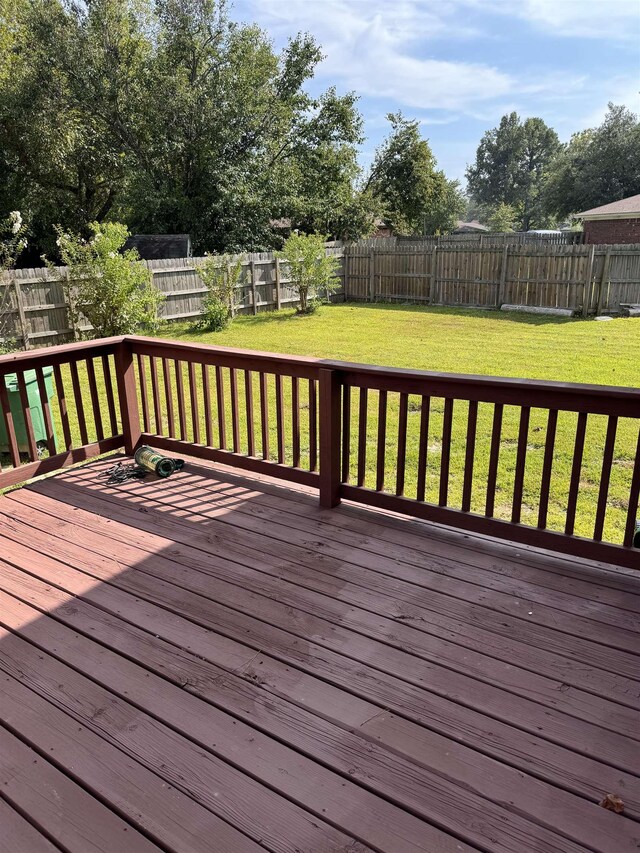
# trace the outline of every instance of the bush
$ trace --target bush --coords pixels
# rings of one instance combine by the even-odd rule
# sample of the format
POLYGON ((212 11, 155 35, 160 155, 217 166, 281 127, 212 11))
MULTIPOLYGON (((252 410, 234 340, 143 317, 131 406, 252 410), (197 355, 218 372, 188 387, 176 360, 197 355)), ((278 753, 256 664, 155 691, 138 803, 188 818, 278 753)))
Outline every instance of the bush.
POLYGON ((197 267, 198 274, 207 287, 208 292, 203 301, 200 320, 196 323, 196 328, 207 331, 220 331, 227 327, 232 321, 234 312, 236 287, 241 276, 243 260, 242 256, 233 259, 231 255, 207 255, 204 263, 197 267))
MULTIPOLYGON (((8 284, 10 274, 9 270, 13 267, 18 256, 27 245, 26 232, 26 226, 19 211, 12 211, 6 219, 0 223, 0 283, 8 284)), ((0 290, 0 355, 9 353, 19 349, 15 335, 15 324, 11 301, 12 287, 6 286, 0 290)))
POLYGON ((333 255, 327 255, 325 248, 326 236, 319 234, 306 235, 294 233, 286 241, 282 250, 277 254, 289 267, 292 288, 296 290, 299 300, 298 314, 309 314, 314 312, 323 297, 328 301, 330 293, 338 289, 339 281, 336 272, 341 260, 333 255))
POLYGON ((62 260, 69 270, 63 282, 72 327, 77 328, 80 315, 84 315, 94 328, 97 338, 129 334, 139 330, 156 331, 158 324, 157 309, 165 297, 153 286, 151 272, 141 263, 135 250, 120 251, 129 235, 127 227, 119 223, 94 223, 90 227, 94 237, 87 241, 58 229, 58 243, 62 260))

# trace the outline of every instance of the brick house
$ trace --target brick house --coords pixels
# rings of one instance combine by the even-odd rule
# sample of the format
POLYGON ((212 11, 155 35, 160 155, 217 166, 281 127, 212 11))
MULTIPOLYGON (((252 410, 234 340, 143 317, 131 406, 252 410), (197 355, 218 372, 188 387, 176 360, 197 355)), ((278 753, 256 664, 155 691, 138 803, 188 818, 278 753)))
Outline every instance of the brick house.
POLYGON ((640 243, 640 194, 576 214, 576 217, 583 220, 584 228, 584 243, 609 244, 640 243))

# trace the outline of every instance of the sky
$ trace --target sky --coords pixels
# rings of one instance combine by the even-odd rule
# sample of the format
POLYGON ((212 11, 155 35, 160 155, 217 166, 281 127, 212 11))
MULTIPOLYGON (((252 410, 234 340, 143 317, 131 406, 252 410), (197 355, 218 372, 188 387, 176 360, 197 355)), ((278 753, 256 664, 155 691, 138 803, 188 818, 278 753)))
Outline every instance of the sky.
POLYGON ((521 117, 540 116, 567 142, 573 132, 600 124, 610 100, 640 113, 640 0, 231 0, 231 19, 255 22, 267 32, 278 50, 297 32, 311 32, 326 56, 306 88, 315 95, 334 84, 339 93, 356 91, 364 121, 365 143, 361 146, 360 160, 365 169, 390 128, 385 115, 398 111, 420 122, 423 135, 429 139, 440 168, 450 177, 464 181, 465 167, 473 161, 482 133, 498 124, 501 116, 516 109, 521 117))

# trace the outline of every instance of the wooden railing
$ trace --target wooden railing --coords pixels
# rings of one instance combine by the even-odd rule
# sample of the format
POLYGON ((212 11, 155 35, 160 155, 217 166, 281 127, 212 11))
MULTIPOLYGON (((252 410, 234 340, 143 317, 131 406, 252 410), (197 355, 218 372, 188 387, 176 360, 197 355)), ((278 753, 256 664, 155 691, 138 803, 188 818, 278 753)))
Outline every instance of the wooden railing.
POLYGON ((0 390, 6 374, 18 372, 19 398, 27 435, 26 460, 22 459, 6 391, 0 391, 1 410, 6 423, 12 467, 0 473, 0 488, 119 447, 130 453, 142 442, 166 451, 212 460, 318 489, 322 507, 333 507, 344 499, 515 542, 640 569, 640 551, 632 547, 640 490, 640 393, 637 389, 431 373, 204 346, 130 336, 0 357, 0 390), (47 398, 43 368, 53 367, 56 394, 44 404, 46 458, 41 458, 29 409, 25 372, 33 369, 41 400, 47 398))

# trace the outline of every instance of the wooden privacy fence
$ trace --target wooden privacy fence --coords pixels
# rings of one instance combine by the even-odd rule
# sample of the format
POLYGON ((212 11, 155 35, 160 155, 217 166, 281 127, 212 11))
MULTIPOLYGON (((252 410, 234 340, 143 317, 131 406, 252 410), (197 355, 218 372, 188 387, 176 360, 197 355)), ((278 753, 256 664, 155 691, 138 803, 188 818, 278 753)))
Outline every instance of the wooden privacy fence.
POLYGON ((0 415, 7 436, 9 469, 0 472, 0 488, 122 446, 129 454, 142 443, 299 483, 318 490, 321 504, 329 508, 344 499, 508 540, 640 569, 640 551, 632 547, 640 490, 640 389, 433 373, 222 348, 127 336, 0 357, 0 415), (6 373, 17 374, 19 408, 11 407, 4 381, 6 373), (41 401, 35 409, 26 385, 35 381, 26 372, 34 370, 41 401), (44 437, 38 444, 36 409, 43 409, 44 437), (55 393, 48 397, 45 372, 54 371, 55 393), (587 490, 593 489, 593 502, 584 503, 587 490), (22 449, 19 434, 27 435, 22 449))
MULTIPOLYGON (((69 341, 92 328, 85 319, 76 329, 70 327, 67 302, 61 278, 66 274, 65 268, 58 268, 54 277, 47 268, 11 270, 0 283, 0 319, 3 314, 10 321, 0 325, 0 344, 3 337, 16 340, 26 348, 69 341)), ((236 313, 255 313, 288 307, 297 303, 297 294, 292 286, 287 266, 270 252, 244 254, 240 279, 236 290, 235 309, 236 313)), ((184 320, 198 318, 207 289, 197 273, 197 266, 204 262, 204 256, 182 259, 167 259, 142 262, 152 271, 154 285, 166 296, 159 311, 162 320, 184 320)), ((343 248, 340 243, 327 244, 326 252, 342 257, 343 248)), ((343 299, 343 281, 341 287, 331 295, 332 299, 343 299)), ((343 273, 340 267, 336 273, 342 279, 343 273)))
POLYGON ((498 308, 503 304, 570 309, 583 314, 620 313, 623 303, 640 303, 640 245, 631 245, 501 246, 433 246, 427 249, 410 244, 381 248, 354 244, 344 248, 344 268, 345 298, 357 300, 407 302, 437 305, 498 308))

